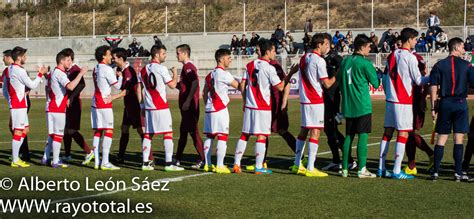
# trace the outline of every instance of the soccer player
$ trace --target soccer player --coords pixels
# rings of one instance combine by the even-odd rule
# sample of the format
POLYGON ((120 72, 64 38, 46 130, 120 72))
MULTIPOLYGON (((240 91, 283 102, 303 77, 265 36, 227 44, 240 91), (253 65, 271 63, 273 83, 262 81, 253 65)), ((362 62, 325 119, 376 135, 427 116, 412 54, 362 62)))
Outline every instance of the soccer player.
POLYGON ((322 177, 329 176, 325 173, 320 171, 314 167, 318 146, 319 137, 322 129, 324 128, 324 106, 322 86, 329 88, 335 82, 335 78, 328 79, 326 64, 325 60, 321 56, 326 54, 329 50, 330 46, 330 38, 327 34, 321 33, 317 33, 312 38, 311 45, 312 51, 301 57, 299 67, 300 65, 300 79, 299 84, 300 100, 301 122, 301 128, 296 142, 295 165, 298 166, 297 174, 301 174, 310 177, 322 177), (306 170, 301 163, 301 159, 305 144, 308 133, 309 135, 308 164, 306 170))
POLYGON ((358 134, 357 154, 358 160, 358 165, 359 169, 357 174, 359 178, 374 178, 377 176, 366 169, 367 155, 367 147, 368 135, 371 131, 372 115, 372 106, 368 86, 370 83, 376 90, 380 85, 376 70, 371 61, 365 58, 369 55, 371 46, 370 38, 364 34, 360 34, 355 38, 354 45, 354 52, 351 56, 346 56, 342 62, 340 71, 337 76, 337 80, 341 89, 342 105, 342 113, 346 119, 346 135, 343 148, 342 177, 348 177, 348 167, 349 155, 354 137, 358 134))
MULTIPOLYGON (((120 144, 119 151, 117 155, 117 162, 123 164, 124 162, 124 158, 129 139, 130 134, 129 133, 130 126, 136 130, 143 142, 143 131, 140 111, 141 111, 137 93, 138 82, 137 73, 127 60, 127 51, 123 48, 117 48, 112 51, 112 55, 114 59, 115 63, 122 73, 123 79, 121 90, 122 90, 120 94, 124 97, 124 110, 122 120, 121 131, 120 144)), ((149 160, 154 161, 153 153, 150 152, 149 160)))
POLYGON ((165 171, 182 171, 185 169, 172 164, 173 146, 172 118, 166 95, 166 85, 170 88, 176 88, 177 82, 177 75, 176 68, 172 67, 172 77, 170 74, 168 69, 162 64, 165 62, 167 54, 165 45, 155 45, 150 49, 151 57, 151 63, 146 65, 140 72, 138 75, 139 84, 137 89, 138 99, 141 102, 143 98, 145 114, 145 120, 144 124, 145 128, 144 137, 142 145, 143 155, 143 161, 142 170, 147 171, 154 170, 153 163, 149 160, 149 156, 151 148, 151 142, 154 135, 159 134, 164 136, 165 160, 165 171), (142 86, 144 94, 142 96, 142 86))
POLYGON ((269 62, 275 59, 276 53, 274 44, 270 41, 265 39, 261 39, 258 44, 262 57, 247 64, 246 69, 241 82, 241 90, 244 97, 245 105, 242 132, 241 136, 237 144, 235 153, 233 173, 241 173, 241 167, 240 162, 246 147, 249 136, 253 135, 257 136, 257 140, 255 146, 256 165, 255 166, 255 174, 269 174, 273 172, 263 167, 266 140, 271 132, 271 86, 282 92, 292 75, 288 75, 285 79, 284 83, 279 79, 275 69, 269 62))
POLYGON ((405 28, 401 31, 400 38, 402 43, 402 47, 394 51, 388 56, 383 82, 386 98, 386 106, 384 124, 385 129, 380 146, 380 154, 379 165, 377 175, 381 177, 400 179, 412 179, 415 177, 407 174, 401 170, 401 166, 405 152, 405 145, 407 141, 409 132, 413 131, 413 84, 424 85, 429 81, 429 77, 423 77, 420 73, 416 56, 411 53, 412 49, 416 46, 418 32, 411 28, 405 28), (395 160, 393 170, 393 174, 385 170, 385 164, 386 156, 388 152, 390 141, 396 128, 398 134, 395 149, 395 160))
POLYGON ((56 61, 57 65, 53 72, 48 75, 47 89, 46 115, 47 117, 48 139, 45 154, 49 156, 49 152, 46 152, 47 148, 52 148, 53 154, 53 158, 51 164, 52 168, 66 168, 69 166, 63 163, 59 158, 61 145, 63 139, 66 120, 66 109, 68 102, 68 98, 66 90, 73 91, 80 82, 84 75, 88 71, 86 67, 82 68, 81 70, 74 80, 70 81, 65 70, 70 68, 73 62, 69 53, 62 51, 56 55, 56 61))
POLYGON ((183 152, 186 146, 188 133, 191 135, 195 148, 200 157, 192 167, 193 169, 197 169, 201 168, 204 162, 203 142, 198 129, 199 113, 199 77, 196 66, 190 61, 191 50, 188 44, 183 44, 176 47, 176 53, 178 62, 182 63, 183 67, 180 76, 180 81, 177 87, 179 90, 179 106, 182 119, 180 125, 180 135, 178 143, 178 147, 176 153, 176 164, 179 165, 182 159, 183 152))
POLYGON ((431 179, 435 181, 438 179, 438 174, 440 165, 444 152, 444 146, 452 129, 454 133, 454 142, 453 155, 455 167, 454 179, 458 182, 464 178, 462 172, 463 144, 464 133, 469 133, 469 127, 468 120, 469 113, 466 99, 467 95, 468 86, 474 84, 474 69, 470 63, 462 58, 465 52, 462 39, 456 37, 449 40, 448 45, 450 53, 448 57, 437 62, 431 70, 430 79, 431 90, 430 95, 433 119, 436 119, 436 125, 435 130, 438 135, 434 151, 434 164, 431 179), (437 108, 434 101, 438 99, 438 95, 440 99, 437 108))
MULTIPOLYGON (((67 161, 71 160, 70 152, 71 152, 72 139, 82 148, 86 155, 84 161, 81 163, 84 165, 88 164, 94 157, 94 152, 90 149, 83 136, 79 131, 80 129, 82 109, 82 101, 80 97, 80 94, 85 87, 85 81, 83 77, 82 77, 78 85, 72 90, 66 90, 69 102, 66 111, 66 122, 63 140, 64 144, 64 152, 63 160, 67 161)), ((74 51, 69 48, 61 50, 70 56, 73 63, 69 69, 66 69, 67 76, 70 81, 74 80, 81 71, 81 67, 74 63, 74 51)))
POLYGON ((108 46, 100 46, 96 48, 95 57, 98 62, 93 71, 93 78, 95 89, 92 99, 91 110, 91 123, 94 130, 93 144, 95 161, 94 168, 104 170, 119 170, 120 168, 109 162, 109 155, 111 149, 114 125, 114 118, 113 114, 112 101, 122 96, 119 94, 111 95, 111 88, 120 89, 122 84, 122 77, 121 72, 115 72, 110 65, 112 62, 112 57, 111 48, 108 46), (101 146, 102 150, 102 160, 100 163, 99 148, 99 144, 102 134, 104 135, 101 146))
MULTIPOLYGON (((336 118, 340 114, 341 95, 339 85, 337 81, 330 87, 326 89, 323 85, 324 113, 324 131, 327 137, 328 144, 330 148, 332 156, 332 161, 321 169, 324 171, 331 170, 335 170, 342 171, 342 164, 341 159, 339 153, 339 148, 342 152, 344 143, 344 135, 338 130, 338 126, 342 121, 337 121, 336 118)), ((336 77, 343 59, 342 56, 338 55, 337 50, 331 49, 324 57, 326 63, 328 78, 336 77)), ((353 159, 351 155, 351 149, 349 152, 349 162, 350 164, 349 169, 351 170, 357 168, 357 163, 353 159)))
POLYGON ((215 59, 217 63, 217 67, 206 76, 205 83, 203 90, 203 99, 205 103, 205 108, 204 133, 207 137, 204 143, 205 162, 204 169, 206 172, 213 169, 212 166, 211 156, 212 150, 212 141, 217 135, 217 145, 216 149, 217 157, 217 165, 215 169, 215 173, 228 173, 232 172, 224 165, 224 160, 226 153, 228 136, 229 134, 229 113, 227 107, 230 101, 228 94, 229 86, 239 90, 239 84, 229 72, 224 70, 229 67, 232 61, 230 50, 224 49, 218 49, 215 54, 215 59))
POLYGON ((29 131, 29 122, 27 112, 28 104, 26 100, 26 93, 25 88, 34 89, 41 83, 43 75, 47 73, 47 69, 43 66, 39 67, 37 77, 32 81, 28 76, 27 72, 22 66, 26 61, 26 55, 27 49, 20 47, 15 47, 12 51, 12 58, 14 63, 9 66, 7 75, 4 75, 4 86, 7 92, 11 118, 12 122, 13 137, 12 142, 12 160, 11 167, 27 167, 31 166, 19 158, 19 151, 24 139, 29 131))
MULTIPOLYGON (((414 128, 413 132, 410 132, 406 145, 406 153, 408 160, 408 165, 404 168, 404 172, 410 175, 417 175, 416 162, 415 158, 416 154, 416 149, 417 147, 424 151, 428 156, 430 160, 428 167, 429 170, 432 166, 434 161, 433 153, 434 154, 433 150, 431 149, 420 134, 416 133, 417 130, 421 130, 424 124, 425 115, 426 107, 426 98, 429 92, 429 85, 421 86, 413 85, 413 112, 414 116, 413 127, 414 128)), ((418 67, 422 76, 426 75, 427 67, 423 57, 415 52, 412 53, 417 57, 418 63, 418 67)))

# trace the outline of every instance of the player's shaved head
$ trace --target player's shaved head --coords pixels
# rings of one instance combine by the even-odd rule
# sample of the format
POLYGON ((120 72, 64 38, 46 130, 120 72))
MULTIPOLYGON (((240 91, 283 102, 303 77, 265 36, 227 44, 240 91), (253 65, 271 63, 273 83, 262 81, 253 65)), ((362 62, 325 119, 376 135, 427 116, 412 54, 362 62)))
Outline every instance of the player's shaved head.
POLYGON ((12 50, 6 50, 4 51, 3 52, 3 56, 12 57, 12 50))
POLYGON ((191 53, 191 49, 189 45, 187 44, 183 44, 178 46, 177 45, 176 49, 186 54, 187 54, 188 57, 190 57, 191 53))
POLYGON ((230 50, 226 49, 218 49, 215 53, 215 59, 217 63, 219 63, 221 58, 225 56, 230 56, 231 54, 230 50))
POLYGON ((161 50, 165 50, 166 52, 167 48, 163 45, 154 45, 150 50, 150 54, 152 59, 156 57, 159 53, 161 50))
POLYGON ((12 55, 11 56, 14 61, 17 61, 19 57, 21 57, 26 54, 27 50, 27 49, 17 46, 18 47, 14 47, 12 51, 12 55))
POLYGON ((64 52, 70 56, 73 61, 74 59, 74 51, 70 48, 66 48, 61 51, 64 52))
POLYGON ((448 43, 448 48, 450 53, 451 53, 460 45, 464 46, 464 43, 462 39, 458 37, 453 37, 455 38, 450 39, 448 43))

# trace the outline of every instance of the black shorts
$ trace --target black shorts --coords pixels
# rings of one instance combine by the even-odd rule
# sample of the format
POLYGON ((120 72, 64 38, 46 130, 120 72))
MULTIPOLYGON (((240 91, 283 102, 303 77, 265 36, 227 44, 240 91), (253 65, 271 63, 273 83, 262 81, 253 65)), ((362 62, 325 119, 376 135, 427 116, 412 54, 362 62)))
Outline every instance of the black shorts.
POLYGON ((367 114, 362 116, 353 118, 346 118, 346 135, 352 135, 366 133, 371 133, 371 127, 372 119, 371 114, 367 114))
POLYGON ((66 121, 65 128, 68 129, 76 130, 80 130, 81 119, 82 109, 82 104, 80 98, 78 101, 77 99, 72 102, 72 104, 67 108, 66 113, 66 121))
POLYGON ((141 120, 140 109, 139 107, 135 108, 129 108, 125 107, 124 110, 123 114, 122 125, 128 126, 132 126, 135 129, 140 128, 142 127, 141 120))
POLYGON ((439 101, 438 114, 436 125, 436 133, 441 134, 451 134, 451 129, 455 133, 469 133, 469 115, 467 103, 466 98, 461 98, 449 97, 447 98, 443 98, 439 101))

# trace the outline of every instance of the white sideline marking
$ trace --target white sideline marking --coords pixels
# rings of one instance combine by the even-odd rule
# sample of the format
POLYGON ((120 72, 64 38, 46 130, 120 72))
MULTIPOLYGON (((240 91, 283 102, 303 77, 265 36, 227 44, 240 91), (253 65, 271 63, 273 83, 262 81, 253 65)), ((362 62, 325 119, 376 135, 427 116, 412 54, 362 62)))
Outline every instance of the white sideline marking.
MULTIPOLYGON (((129 190, 135 187, 131 186, 126 188, 122 190, 112 191, 106 192, 90 195, 82 196, 71 198, 57 200, 50 202, 53 203, 60 203, 64 202, 80 200, 90 198, 98 197, 117 193, 129 190)), ((153 181, 157 182, 155 181, 164 182, 162 181, 177 182, 182 181, 185 179, 197 177, 214 174, 215 173, 205 172, 206 173, 201 173, 183 176, 169 178, 157 179, 153 181)), ((282 160, 274 162, 269 162, 272 163, 277 163, 290 160, 292 159, 288 159, 282 158, 285 160, 282 160)), ((371 146, 380 144, 380 142, 374 142, 376 143, 371 143, 366 146, 371 146)), ((331 153, 331 151, 327 151, 323 152, 317 154, 322 155, 331 153)), ((422 135, 423 137, 430 136, 430 134, 425 134, 427 135, 422 135)), ((356 146, 355 145, 352 149, 356 148, 356 146)))

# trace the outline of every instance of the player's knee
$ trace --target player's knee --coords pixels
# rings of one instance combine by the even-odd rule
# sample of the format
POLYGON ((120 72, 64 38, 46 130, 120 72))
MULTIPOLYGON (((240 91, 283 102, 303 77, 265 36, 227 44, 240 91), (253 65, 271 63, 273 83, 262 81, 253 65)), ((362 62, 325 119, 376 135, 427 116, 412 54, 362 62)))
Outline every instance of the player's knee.
POLYGON ((248 141, 249 137, 249 135, 244 133, 242 133, 240 137, 240 140, 247 141, 248 141))
POLYGON ((210 134, 206 134, 206 137, 210 139, 214 139, 215 137, 215 135, 210 134))
POLYGON ((266 142, 267 136, 263 135, 257 135, 257 141, 260 142, 266 142))
POLYGON ((218 135, 217 137, 218 141, 227 141, 228 140, 228 136, 226 135, 218 135))
POLYGON ((121 127, 121 133, 124 134, 129 134, 129 127, 131 126, 123 125, 121 127))
POLYGON ((63 137, 64 136, 57 135, 53 135, 53 142, 62 143, 63 137))
POLYGON ((152 140, 153 136, 154 135, 149 134, 145 134, 144 133, 143 138, 148 140, 152 140))
POLYGON ((95 130, 94 133, 94 137, 101 137, 102 131, 98 130, 95 130))
POLYGON ((171 141, 173 137, 173 133, 171 132, 169 133, 164 134, 164 139, 171 139, 171 141))
POLYGON ((392 134, 384 133, 383 136, 382 140, 385 141, 390 141, 392 138, 393 137, 392 134))

